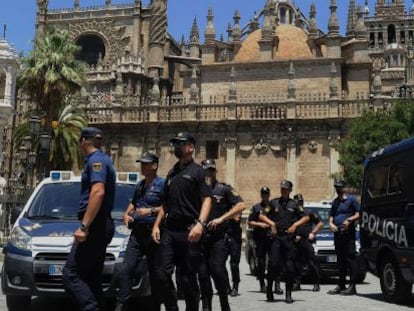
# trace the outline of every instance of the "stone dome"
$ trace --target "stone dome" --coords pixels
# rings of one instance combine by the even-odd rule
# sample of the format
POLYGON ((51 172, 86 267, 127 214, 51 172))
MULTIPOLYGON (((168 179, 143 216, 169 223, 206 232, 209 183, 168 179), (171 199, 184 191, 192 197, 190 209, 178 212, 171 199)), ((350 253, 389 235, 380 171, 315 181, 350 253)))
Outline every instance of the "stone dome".
MULTIPOLYGON (((279 39, 278 49, 275 54, 274 59, 290 59, 313 58, 312 52, 307 42, 308 36, 303 29, 300 28, 293 25, 286 24, 282 24, 276 27, 276 35, 279 39)), ((260 49, 259 42, 262 36, 262 31, 260 29, 249 34, 242 44, 238 52, 235 56, 235 61, 260 61, 260 49)))
POLYGON ((13 58, 11 59, 17 58, 17 55, 14 49, 8 44, 6 40, 2 39, 0 41, 0 58, 4 58, 2 59, 9 58, 13 58))

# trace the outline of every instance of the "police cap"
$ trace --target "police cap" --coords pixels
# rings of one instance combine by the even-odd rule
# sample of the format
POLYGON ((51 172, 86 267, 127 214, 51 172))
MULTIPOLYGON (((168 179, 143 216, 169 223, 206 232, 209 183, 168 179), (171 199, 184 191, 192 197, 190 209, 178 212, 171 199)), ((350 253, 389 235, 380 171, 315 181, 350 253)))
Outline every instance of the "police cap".
POLYGON ((270 194, 270 190, 269 187, 265 186, 264 186, 260 189, 260 193, 263 194, 270 194))
POLYGON ((335 180, 334 186, 337 187, 344 187, 346 184, 344 180, 337 180, 336 182, 335 180))
POLYGON ((84 127, 86 128, 82 128, 81 131, 80 138, 93 138, 102 139, 102 137, 103 135, 101 130, 95 127, 84 127))
POLYGON ((214 159, 209 158, 204 160, 201 163, 201 164, 204 170, 205 169, 212 169, 216 170, 216 164, 214 159))
POLYGON ((283 189, 290 189, 290 191, 293 187, 293 183, 291 181, 287 180, 282 180, 281 184, 280 182, 280 187, 283 189))
POLYGON ((157 163, 159 162, 159 158, 154 154, 152 153, 146 152, 135 162, 148 163, 157 163))
POLYGON ((170 138, 170 143, 174 144, 175 143, 185 142, 189 142, 195 145, 196 143, 196 141, 194 137, 191 133, 187 132, 178 132, 176 136, 171 139, 170 138))
POLYGON ((295 201, 304 201, 303 195, 299 193, 297 194, 295 194, 293 198, 295 201))

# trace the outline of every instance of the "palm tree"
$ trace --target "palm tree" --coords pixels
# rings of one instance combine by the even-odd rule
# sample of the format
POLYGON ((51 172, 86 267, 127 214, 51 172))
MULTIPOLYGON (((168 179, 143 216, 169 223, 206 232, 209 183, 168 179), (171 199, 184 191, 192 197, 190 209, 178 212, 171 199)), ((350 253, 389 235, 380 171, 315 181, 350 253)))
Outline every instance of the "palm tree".
POLYGON ((54 138, 51 143, 49 154, 49 160, 52 169, 66 170, 70 170, 75 166, 80 169, 83 164, 83 158, 79 149, 79 142, 80 130, 88 125, 88 119, 84 111, 70 104, 61 110, 59 116, 57 125, 53 130, 53 136, 54 138))
POLYGON ((69 94, 73 94, 80 90, 85 82, 84 72, 86 67, 84 63, 76 59, 76 53, 79 51, 80 47, 71 42, 68 32, 50 27, 47 32, 36 40, 34 50, 30 52, 29 56, 23 60, 23 68, 18 77, 19 88, 25 93, 38 105, 38 109, 44 113, 45 127, 50 128, 51 122, 57 120, 58 114, 65 105, 65 97, 69 94))

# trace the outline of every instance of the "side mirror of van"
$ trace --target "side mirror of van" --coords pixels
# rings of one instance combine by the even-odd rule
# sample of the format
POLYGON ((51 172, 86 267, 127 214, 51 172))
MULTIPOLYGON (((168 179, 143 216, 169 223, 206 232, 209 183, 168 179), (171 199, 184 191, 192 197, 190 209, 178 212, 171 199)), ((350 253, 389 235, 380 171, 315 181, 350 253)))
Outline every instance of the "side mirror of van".
POLYGON ((22 211, 24 207, 23 205, 17 205, 12 209, 11 213, 10 222, 12 226, 16 221, 18 217, 22 211))

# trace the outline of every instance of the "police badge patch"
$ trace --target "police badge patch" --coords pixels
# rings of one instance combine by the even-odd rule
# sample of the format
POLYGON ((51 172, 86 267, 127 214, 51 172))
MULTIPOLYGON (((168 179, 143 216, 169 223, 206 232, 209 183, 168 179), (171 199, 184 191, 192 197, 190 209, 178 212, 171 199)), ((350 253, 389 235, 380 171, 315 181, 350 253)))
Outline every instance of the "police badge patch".
POLYGON ((100 172, 102 169, 102 163, 98 162, 96 162, 92 164, 93 168, 93 171, 96 172, 100 172))

